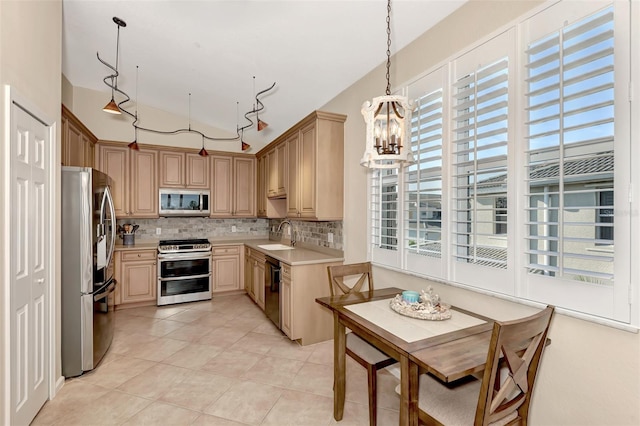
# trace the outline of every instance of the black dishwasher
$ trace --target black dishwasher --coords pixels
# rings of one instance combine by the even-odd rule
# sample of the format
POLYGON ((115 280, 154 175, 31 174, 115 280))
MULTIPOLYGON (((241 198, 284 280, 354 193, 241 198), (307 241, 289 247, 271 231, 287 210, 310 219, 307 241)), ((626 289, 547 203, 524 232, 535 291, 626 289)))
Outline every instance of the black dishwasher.
POLYGON ((265 313, 274 323, 281 330, 280 297, 280 284, 281 270, 279 261, 273 258, 267 256, 265 260, 265 313))

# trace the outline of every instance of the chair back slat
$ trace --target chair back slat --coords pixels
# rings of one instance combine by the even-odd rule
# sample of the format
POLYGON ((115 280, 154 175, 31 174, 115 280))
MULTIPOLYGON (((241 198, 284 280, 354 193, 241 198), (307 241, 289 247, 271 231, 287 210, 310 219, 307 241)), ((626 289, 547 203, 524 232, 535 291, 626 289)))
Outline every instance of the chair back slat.
POLYGON ((331 296, 337 295, 350 294, 363 291, 366 282, 368 290, 373 290, 373 282, 372 267, 370 262, 363 262, 354 264, 331 266, 327 267, 329 279, 331 296), (351 285, 349 284, 354 281, 356 282, 351 285))
POLYGON ((511 415, 516 412, 521 424, 526 424, 531 396, 537 371, 542 353, 546 344, 546 338, 551 320, 554 313, 554 306, 549 306, 542 311, 526 318, 505 322, 495 322, 490 344, 474 422, 476 426, 487 425, 511 415))

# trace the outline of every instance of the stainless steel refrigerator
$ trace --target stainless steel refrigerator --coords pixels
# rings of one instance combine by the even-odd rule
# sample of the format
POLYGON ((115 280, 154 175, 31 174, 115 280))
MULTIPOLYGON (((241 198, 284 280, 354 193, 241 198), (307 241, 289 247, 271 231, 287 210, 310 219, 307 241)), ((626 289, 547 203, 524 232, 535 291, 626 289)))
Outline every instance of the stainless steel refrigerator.
POLYGON ((62 264, 62 286, 61 290, 62 304, 62 374, 66 377, 73 377, 95 368, 104 356, 111 344, 113 338, 115 321, 114 312, 115 289, 117 284, 113 276, 113 259, 116 230, 116 220, 113 199, 111 195, 111 179, 105 174, 91 168, 69 167, 62 167, 62 222, 61 226, 62 264))

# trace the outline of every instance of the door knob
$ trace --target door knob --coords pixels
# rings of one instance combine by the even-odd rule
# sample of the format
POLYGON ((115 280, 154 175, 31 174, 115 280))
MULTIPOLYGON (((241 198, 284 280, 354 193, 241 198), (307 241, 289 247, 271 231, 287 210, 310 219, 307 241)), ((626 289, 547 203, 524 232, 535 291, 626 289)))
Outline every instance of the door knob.
POLYGON ((41 279, 37 279, 36 282, 36 283, 41 284, 42 284, 46 281, 45 280, 44 278, 39 278, 41 279))

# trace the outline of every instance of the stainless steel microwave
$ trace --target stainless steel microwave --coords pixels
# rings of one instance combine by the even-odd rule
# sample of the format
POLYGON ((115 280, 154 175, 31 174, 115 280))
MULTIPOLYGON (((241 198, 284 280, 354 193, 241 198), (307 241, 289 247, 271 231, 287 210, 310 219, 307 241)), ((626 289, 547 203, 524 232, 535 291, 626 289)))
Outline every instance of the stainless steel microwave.
POLYGON ((206 190, 186 190, 170 188, 159 188, 159 216, 209 216, 210 210, 210 191, 206 190))

